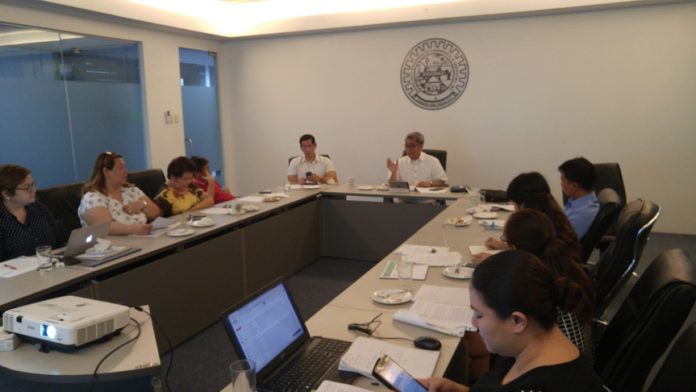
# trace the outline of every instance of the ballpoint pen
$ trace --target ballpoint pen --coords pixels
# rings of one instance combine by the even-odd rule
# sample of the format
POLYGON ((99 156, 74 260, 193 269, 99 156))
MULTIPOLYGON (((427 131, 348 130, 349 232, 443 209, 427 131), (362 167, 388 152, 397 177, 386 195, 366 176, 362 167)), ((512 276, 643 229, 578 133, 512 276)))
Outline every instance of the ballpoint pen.
POLYGON ((9 264, 4 264, 2 265, 6 268, 9 268, 15 270, 17 270, 17 267, 14 266, 9 264))

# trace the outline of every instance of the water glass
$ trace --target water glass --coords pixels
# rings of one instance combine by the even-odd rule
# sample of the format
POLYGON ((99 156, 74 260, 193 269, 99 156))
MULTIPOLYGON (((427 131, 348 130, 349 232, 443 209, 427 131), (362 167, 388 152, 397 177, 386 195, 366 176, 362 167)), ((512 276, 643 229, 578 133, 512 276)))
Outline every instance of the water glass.
POLYGON ((348 177, 348 184, 351 188, 354 187, 355 187, 355 178, 353 177, 348 177))
POLYGON ((51 245, 43 245, 35 248, 36 255, 39 268, 50 268, 52 264, 51 245))
POLYGON ((469 200, 471 205, 473 206, 477 206, 480 204, 485 202, 485 195, 481 194, 479 189, 474 189, 472 188, 469 192, 469 200))
POLYGON ((409 261, 402 260, 398 262, 397 270, 399 279, 403 284, 403 289, 407 291, 411 291, 410 286, 410 281, 412 277, 413 263, 409 261))
POLYGON ((230 371, 232 388, 232 392, 256 392, 256 378, 255 363, 251 360, 245 360, 243 359, 232 362, 229 367, 230 371))

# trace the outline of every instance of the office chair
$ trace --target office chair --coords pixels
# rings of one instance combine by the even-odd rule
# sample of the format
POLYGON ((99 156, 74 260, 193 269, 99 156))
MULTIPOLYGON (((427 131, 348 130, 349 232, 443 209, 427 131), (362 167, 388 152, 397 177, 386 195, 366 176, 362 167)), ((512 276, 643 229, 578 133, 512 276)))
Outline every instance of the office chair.
POLYGON ((660 206, 648 200, 637 199, 626 205, 620 213, 617 222, 617 232, 616 239, 600 257, 593 272, 593 280, 597 301, 595 315, 602 318, 607 306, 636 267, 654 224, 659 216, 660 206))
POLYGON ((652 392, 677 391, 690 392, 696 392, 696 373, 693 367, 693 357, 696 350, 696 321, 687 327, 679 336, 674 343, 670 351, 647 391, 652 392))
POLYGON ((158 169, 150 169, 142 171, 130 173, 128 175, 128 182, 132 183, 144 192, 149 198, 154 199, 163 188, 166 182, 165 176, 162 170, 158 169))
POLYGON ((583 262, 587 262, 592 252, 600 242, 605 234, 611 226, 615 224, 620 213, 622 204, 619 195, 611 188, 604 188, 599 192, 597 196, 600 206, 599 210, 587 232, 580 241, 581 245, 581 258, 583 262))
POLYGON ((696 300, 696 266, 687 253, 679 249, 672 249, 661 254, 655 259, 636 283, 612 320, 607 324, 601 320, 595 320, 593 334, 596 343, 594 353, 594 366, 603 381, 613 392, 630 391, 640 391, 648 374, 658 359, 665 351, 687 318, 696 300))
POLYGON ((58 245, 62 246, 67 243, 71 232, 75 229, 81 227, 80 220, 77 214, 81 199, 81 191, 84 183, 72 183, 74 184, 62 185, 37 190, 36 196, 39 201, 46 206, 51 213, 56 223, 56 240, 58 245))

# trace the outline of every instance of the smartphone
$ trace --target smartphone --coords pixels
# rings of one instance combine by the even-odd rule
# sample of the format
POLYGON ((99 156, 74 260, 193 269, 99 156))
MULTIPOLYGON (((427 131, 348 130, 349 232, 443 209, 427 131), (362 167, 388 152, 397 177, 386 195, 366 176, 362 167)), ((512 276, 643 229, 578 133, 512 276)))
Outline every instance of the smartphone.
POLYGON ((373 369, 372 373, 382 384, 391 389, 400 392, 426 392, 429 390, 409 374, 392 359, 388 355, 384 355, 378 359, 373 369))

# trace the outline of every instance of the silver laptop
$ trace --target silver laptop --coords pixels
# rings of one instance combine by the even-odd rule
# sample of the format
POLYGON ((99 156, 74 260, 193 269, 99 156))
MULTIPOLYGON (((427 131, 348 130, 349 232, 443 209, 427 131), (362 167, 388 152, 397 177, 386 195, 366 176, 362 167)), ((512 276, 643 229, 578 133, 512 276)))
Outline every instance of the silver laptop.
POLYGON ((110 226, 110 222, 100 224, 87 226, 76 229, 71 232, 69 239, 64 251, 61 253, 55 253, 56 256, 71 257, 84 253, 89 248, 97 244, 97 238, 105 238, 108 234, 110 226))

